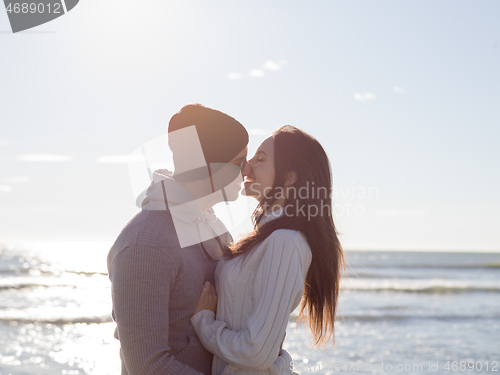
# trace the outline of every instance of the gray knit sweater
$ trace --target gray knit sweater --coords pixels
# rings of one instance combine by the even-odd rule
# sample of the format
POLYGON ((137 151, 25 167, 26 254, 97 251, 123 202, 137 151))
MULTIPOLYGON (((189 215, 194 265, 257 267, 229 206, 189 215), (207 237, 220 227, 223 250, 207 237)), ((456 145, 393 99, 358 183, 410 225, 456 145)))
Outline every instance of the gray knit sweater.
POLYGON ((121 343, 122 375, 155 374, 170 375, 198 375, 211 373, 212 355, 201 344, 190 322, 203 283, 207 280, 214 284, 214 271, 221 254, 221 245, 229 241, 229 234, 181 248, 174 225, 184 224, 184 232, 193 227, 193 236, 198 236, 201 227, 206 231, 209 225, 220 229, 221 223, 212 212, 202 213, 197 205, 183 203, 194 200, 186 190, 167 175, 155 175, 156 183, 152 183, 143 202, 143 209, 134 216, 122 230, 108 255, 108 270, 112 285, 113 317, 117 324, 115 336, 121 343), (168 210, 172 203, 178 204, 181 210, 168 210), (167 197, 168 205, 164 204, 167 197))

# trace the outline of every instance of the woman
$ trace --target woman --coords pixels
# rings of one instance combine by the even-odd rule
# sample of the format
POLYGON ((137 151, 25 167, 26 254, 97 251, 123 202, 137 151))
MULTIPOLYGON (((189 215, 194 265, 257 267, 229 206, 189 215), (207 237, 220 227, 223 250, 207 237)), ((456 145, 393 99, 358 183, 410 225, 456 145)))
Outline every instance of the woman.
POLYGON ((334 324, 341 272, 344 267, 343 253, 333 221, 331 196, 332 184, 331 170, 327 155, 317 140, 306 133, 292 126, 282 126, 260 145, 255 155, 243 169, 244 183, 244 193, 257 199, 259 203, 253 215, 255 229, 232 245, 217 266, 215 277, 218 301, 214 286, 205 282, 191 322, 206 349, 215 354, 211 374, 291 374, 292 360, 288 353, 281 349, 290 313, 302 302, 299 318, 305 318, 314 336, 315 345, 324 344, 333 337, 334 324))

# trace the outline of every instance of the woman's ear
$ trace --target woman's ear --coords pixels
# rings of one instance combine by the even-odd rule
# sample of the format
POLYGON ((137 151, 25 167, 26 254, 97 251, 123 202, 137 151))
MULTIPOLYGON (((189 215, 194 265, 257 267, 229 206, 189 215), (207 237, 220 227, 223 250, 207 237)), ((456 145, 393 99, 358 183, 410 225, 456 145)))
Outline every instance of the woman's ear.
POLYGON ((285 186, 286 187, 292 186, 296 181, 297 179, 297 175, 295 171, 292 170, 288 172, 286 177, 285 186))

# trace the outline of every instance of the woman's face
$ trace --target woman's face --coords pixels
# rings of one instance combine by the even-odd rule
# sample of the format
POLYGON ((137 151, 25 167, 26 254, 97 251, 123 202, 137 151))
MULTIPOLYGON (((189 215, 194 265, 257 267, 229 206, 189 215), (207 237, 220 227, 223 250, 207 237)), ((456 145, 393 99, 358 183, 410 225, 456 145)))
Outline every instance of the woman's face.
POLYGON ((272 135, 262 142, 252 159, 248 161, 242 171, 242 175, 244 178, 244 184, 242 194, 247 196, 251 196, 255 198, 260 202, 266 195, 269 196, 275 180, 274 155, 274 140, 272 135))

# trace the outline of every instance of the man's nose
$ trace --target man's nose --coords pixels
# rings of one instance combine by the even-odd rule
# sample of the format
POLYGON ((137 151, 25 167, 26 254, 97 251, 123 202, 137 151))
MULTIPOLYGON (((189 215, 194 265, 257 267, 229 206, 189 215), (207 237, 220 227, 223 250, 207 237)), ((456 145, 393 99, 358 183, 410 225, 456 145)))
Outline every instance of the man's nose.
POLYGON ((249 162, 247 161, 245 161, 241 169, 242 176, 247 176, 251 175, 252 171, 252 168, 249 162))

